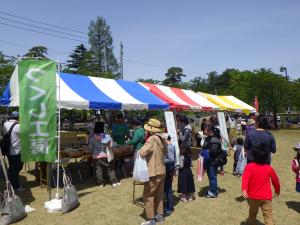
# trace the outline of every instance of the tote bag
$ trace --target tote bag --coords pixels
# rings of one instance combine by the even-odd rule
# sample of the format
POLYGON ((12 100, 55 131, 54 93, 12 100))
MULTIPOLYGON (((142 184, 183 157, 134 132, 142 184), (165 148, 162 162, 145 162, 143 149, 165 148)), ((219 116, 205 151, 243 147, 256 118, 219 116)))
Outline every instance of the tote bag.
POLYGON ((139 151, 137 151, 136 156, 134 167, 133 174, 133 179, 138 182, 148 182, 149 180, 148 169, 146 159, 142 158, 140 155, 139 151))

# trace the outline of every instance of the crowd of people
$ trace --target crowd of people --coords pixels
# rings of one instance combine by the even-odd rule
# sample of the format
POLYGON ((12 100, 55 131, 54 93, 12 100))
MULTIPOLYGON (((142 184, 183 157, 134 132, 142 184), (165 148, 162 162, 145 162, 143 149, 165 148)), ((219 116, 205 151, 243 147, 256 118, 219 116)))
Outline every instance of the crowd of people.
MULTIPOLYGON (((147 220, 141 225, 151 225, 164 221, 164 218, 174 212, 173 185, 173 179, 177 177, 177 191, 180 195, 180 200, 185 203, 195 200, 195 188, 194 177, 192 169, 192 130, 188 116, 182 115, 177 117, 177 130, 180 153, 177 161, 175 147, 171 142, 171 138, 161 121, 151 118, 146 123, 139 119, 133 120, 131 124, 134 129, 133 135, 129 134, 129 127, 124 121, 123 115, 118 115, 116 121, 112 125, 112 133, 108 132, 105 122, 96 122, 93 129, 88 138, 88 147, 92 156, 97 184, 102 188, 105 184, 103 172, 108 174, 112 187, 117 187, 121 184, 116 175, 113 164, 113 155, 111 149, 114 144, 128 144, 146 160, 149 177, 149 181, 145 182, 143 196, 147 220), (179 165, 175 162, 179 161, 179 165)), ((276 143, 273 135, 266 130, 267 126, 265 118, 262 116, 258 116, 254 119, 249 120, 245 128, 245 137, 239 136, 234 143, 230 143, 234 151, 233 175, 242 177, 242 196, 248 200, 249 206, 248 224, 255 224, 258 211, 261 207, 266 225, 274 224, 272 213, 272 194, 271 183, 273 186, 276 194, 280 195, 280 184, 277 174, 271 165, 272 155, 276 153, 276 143)), ((206 170, 209 182, 209 188, 206 194, 205 198, 217 198, 219 194, 218 173, 223 174, 223 168, 227 161, 226 156, 230 151, 223 146, 224 139, 220 133, 217 118, 213 116, 202 121, 201 128, 204 134, 200 143, 202 150, 198 153, 204 160, 204 169, 206 170)), ((18 121, 19 112, 13 112, 3 126, 3 135, 10 133, 11 137, 11 144, 9 153, 7 157, 9 162, 8 177, 14 189, 22 192, 19 182, 19 174, 22 168, 20 142, 20 127, 18 121)), ((300 193, 300 175, 299 171, 300 157, 300 143, 295 146, 296 156, 292 161, 292 169, 296 175, 296 191, 300 193)))

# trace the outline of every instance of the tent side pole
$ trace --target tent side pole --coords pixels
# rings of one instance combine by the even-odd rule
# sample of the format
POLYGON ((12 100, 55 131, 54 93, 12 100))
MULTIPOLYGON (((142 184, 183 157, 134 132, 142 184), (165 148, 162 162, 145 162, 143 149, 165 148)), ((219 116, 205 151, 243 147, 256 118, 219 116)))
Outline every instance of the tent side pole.
POLYGON ((58 124, 57 139, 58 137, 57 146, 57 180, 56 185, 57 183, 56 192, 55 198, 59 199, 59 177, 60 159, 60 137, 61 119, 61 107, 60 84, 60 69, 61 71, 60 62, 60 58, 58 58, 58 93, 58 124))

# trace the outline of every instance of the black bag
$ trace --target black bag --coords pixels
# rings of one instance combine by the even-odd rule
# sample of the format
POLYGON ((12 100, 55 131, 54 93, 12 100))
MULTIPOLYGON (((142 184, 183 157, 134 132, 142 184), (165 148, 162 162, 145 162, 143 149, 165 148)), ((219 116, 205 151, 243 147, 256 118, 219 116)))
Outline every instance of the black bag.
POLYGON ((227 153, 223 150, 221 148, 221 151, 219 155, 217 156, 216 161, 219 166, 222 166, 227 164, 227 153))
POLYGON ((2 141, 0 143, 0 147, 3 155, 9 155, 10 148, 11 144, 11 134, 13 129, 16 124, 19 124, 16 122, 14 123, 13 123, 9 130, 9 132, 4 135, 2 141))

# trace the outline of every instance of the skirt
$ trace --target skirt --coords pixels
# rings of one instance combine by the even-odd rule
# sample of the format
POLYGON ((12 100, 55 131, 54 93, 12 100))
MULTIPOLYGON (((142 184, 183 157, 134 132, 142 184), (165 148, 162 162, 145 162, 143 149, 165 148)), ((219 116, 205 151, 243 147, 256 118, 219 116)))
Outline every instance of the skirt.
POLYGON ((194 193, 195 192, 195 188, 194 179, 192 171, 190 167, 185 167, 179 170, 178 179, 178 191, 176 192, 186 194, 190 193, 194 193))

